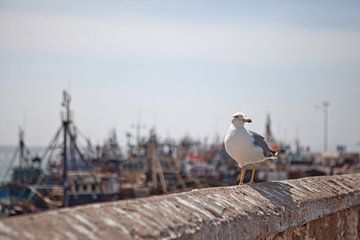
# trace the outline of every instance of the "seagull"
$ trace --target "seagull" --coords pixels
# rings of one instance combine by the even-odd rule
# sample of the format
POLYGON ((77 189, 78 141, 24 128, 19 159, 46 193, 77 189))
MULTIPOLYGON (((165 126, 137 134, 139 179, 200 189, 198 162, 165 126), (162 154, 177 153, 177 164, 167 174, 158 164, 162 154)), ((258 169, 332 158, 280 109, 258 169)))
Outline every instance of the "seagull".
POLYGON ((242 185, 243 183, 246 167, 250 165, 252 166, 252 174, 251 178, 250 183, 254 183, 255 164, 262 162, 266 160, 270 160, 277 159, 277 153, 270 148, 265 141, 264 137, 255 132, 247 130, 248 129, 244 128, 245 123, 250 123, 253 121, 244 114, 240 112, 233 114, 231 123, 227 133, 224 140, 225 150, 235 161, 239 163, 239 167, 241 168, 240 181, 239 185, 242 185))

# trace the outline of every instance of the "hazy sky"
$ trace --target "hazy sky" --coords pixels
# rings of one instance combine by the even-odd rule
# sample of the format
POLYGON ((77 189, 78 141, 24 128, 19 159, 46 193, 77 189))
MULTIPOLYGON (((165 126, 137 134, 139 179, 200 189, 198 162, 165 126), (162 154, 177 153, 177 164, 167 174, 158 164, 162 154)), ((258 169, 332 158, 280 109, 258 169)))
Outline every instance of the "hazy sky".
POLYGON ((337 144, 346 144, 352 151, 360 148, 356 145, 360 140, 360 1, 164 1, 60 1, 0 0, 0 144, 16 144, 18 127, 25 121, 27 142, 31 145, 46 145, 60 123, 60 106, 63 88, 69 88, 72 95, 75 121, 79 128, 96 143, 102 143, 111 128, 115 127, 122 143, 125 143, 125 131, 134 131, 130 126, 141 118, 148 128, 155 125, 161 137, 181 137, 187 133, 198 138, 209 136, 211 140, 217 132, 222 138, 227 129, 233 112, 240 111, 249 115, 255 122, 248 127, 263 134, 267 112, 272 116, 274 137, 293 143, 298 131, 301 142, 316 150, 322 148, 323 114, 314 107, 325 100, 332 102, 329 111, 329 149, 334 149, 337 144))

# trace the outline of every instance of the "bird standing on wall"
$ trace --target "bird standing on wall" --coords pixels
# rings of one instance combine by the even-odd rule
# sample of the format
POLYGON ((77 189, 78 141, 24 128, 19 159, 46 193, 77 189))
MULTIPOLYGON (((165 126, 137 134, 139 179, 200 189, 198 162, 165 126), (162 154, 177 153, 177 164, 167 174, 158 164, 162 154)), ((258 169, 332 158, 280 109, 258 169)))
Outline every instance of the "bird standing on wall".
POLYGON ((277 159, 276 152, 271 150, 265 141, 264 137, 252 131, 250 131, 244 128, 245 123, 251 123, 252 120, 241 113, 236 113, 231 117, 233 117, 228 131, 225 137, 224 142, 226 151, 233 159, 239 163, 239 167, 241 168, 240 181, 239 185, 243 184, 244 177, 247 166, 252 166, 252 174, 251 178, 250 183, 254 183, 255 164, 262 162, 266 160, 277 159))

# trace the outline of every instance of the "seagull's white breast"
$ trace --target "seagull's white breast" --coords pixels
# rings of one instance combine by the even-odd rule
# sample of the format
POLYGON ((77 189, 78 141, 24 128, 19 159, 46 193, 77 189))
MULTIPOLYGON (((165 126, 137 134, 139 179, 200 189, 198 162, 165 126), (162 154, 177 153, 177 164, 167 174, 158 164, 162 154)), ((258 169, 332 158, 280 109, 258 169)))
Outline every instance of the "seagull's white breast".
POLYGON ((261 148, 254 146, 253 142, 254 140, 247 130, 243 127, 235 127, 231 125, 226 135, 224 140, 225 148, 228 154, 242 166, 244 166, 248 164, 253 163, 259 162, 264 160, 264 156, 262 152, 261 148))

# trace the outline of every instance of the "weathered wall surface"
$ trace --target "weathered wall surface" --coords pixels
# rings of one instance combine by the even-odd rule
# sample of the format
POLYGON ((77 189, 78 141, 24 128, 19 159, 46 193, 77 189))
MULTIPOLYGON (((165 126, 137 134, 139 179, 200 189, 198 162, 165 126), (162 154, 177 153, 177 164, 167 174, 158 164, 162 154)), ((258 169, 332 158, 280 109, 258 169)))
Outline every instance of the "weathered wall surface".
POLYGON ((326 216, 316 220, 311 221, 301 226, 297 227, 290 228, 282 232, 274 234, 259 238, 259 240, 285 240, 289 239, 293 240, 324 239, 328 240, 335 239, 339 240, 348 239, 360 239, 360 226, 359 222, 360 216, 360 206, 358 206, 342 210, 337 212, 326 216))
POLYGON ((0 221, 0 239, 149 239, 301 239, 359 239, 360 233, 360 173, 351 175, 316 177, 293 180, 228 187, 202 189, 184 193, 108 203, 90 205, 31 215, 11 218, 0 221))

